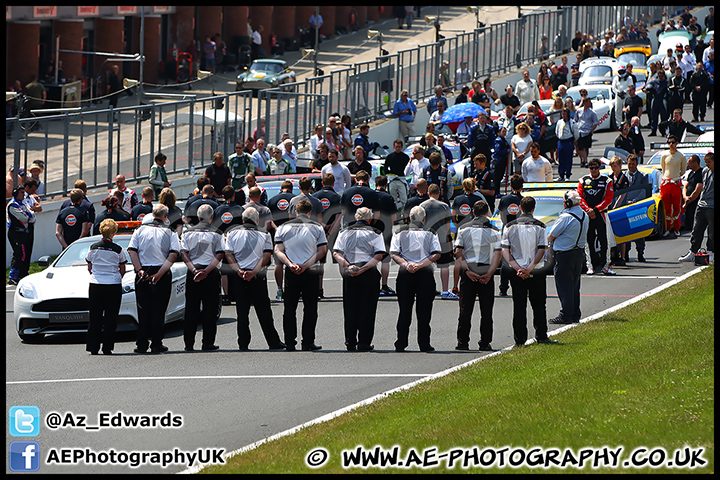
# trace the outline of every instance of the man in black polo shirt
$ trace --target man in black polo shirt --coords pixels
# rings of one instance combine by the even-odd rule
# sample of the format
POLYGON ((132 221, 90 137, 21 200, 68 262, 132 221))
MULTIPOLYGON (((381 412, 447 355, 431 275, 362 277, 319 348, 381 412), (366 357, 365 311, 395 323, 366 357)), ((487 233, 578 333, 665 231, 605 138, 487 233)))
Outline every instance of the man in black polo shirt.
MULTIPOLYGON (((372 223, 382 234, 385 245, 386 251, 389 251, 393 230, 393 226, 397 218, 397 208, 393 197, 387 192, 388 180, 386 176, 380 175, 375 179, 376 191, 379 201, 379 218, 372 223)), ((381 268, 381 290, 380 294, 384 296, 390 296, 396 293, 388 287, 388 283, 390 262, 391 258, 387 256, 382 259, 381 268)))
POLYGON ((206 168, 205 175, 210 181, 214 188, 214 197, 220 197, 222 190, 226 185, 230 185, 232 180, 232 175, 229 168, 223 163, 223 154, 220 152, 216 152, 213 157, 214 163, 206 168))
POLYGON ((393 143, 393 147, 394 151, 387 156, 384 165, 385 175, 387 175, 389 180, 388 191, 393 197, 395 201, 397 210, 401 212, 407 202, 409 189, 405 175, 405 169, 410 161, 409 156, 403 152, 403 143, 401 139, 396 139, 393 143))
POLYGON ((636 93, 636 88, 634 84, 630 84, 628 88, 628 95, 625 99, 624 103, 623 112, 624 120, 629 124, 631 121, 634 116, 640 117, 642 115, 643 107, 643 101, 636 93))
MULTIPOLYGON (((80 179, 74 182, 74 188, 82 190, 82 198, 78 206, 86 215, 85 228, 87 229, 87 233, 81 235, 81 237, 89 235, 95 221, 96 215, 94 206, 87 197, 87 183, 80 179)), ((61 206, 61 210, 66 207, 73 205, 72 199, 68 199, 63 202, 61 206)))
POLYGON ((131 212, 131 220, 138 220, 142 221, 145 215, 152 213, 153 206, 152 201, 154 197, 154 190, 150 187, 144 187, 142 194, 142 202, 134 206, 131 212))
MULTIPOLYGON (((521 211, 520 203, 523 198, 521 192, 523 188, 524 182, 521 172, 516 172, 510 179, 510 184, 512 192, 506 195, 501 198, 498 207, 503 227, 517 218, 521 211)), ((509 282, 509 270, 503 267, 500 272, 501 278, 499 290, 501 296, 508 296, 509 282)))
POLYGON ((201 198, 198 199, 189 204, 186 204, 185 210, 183 214, 185 223, 192 225, 197 225, 199 222, 197 215, 197 210, 201 205, 208 204, 213 208, 213 212, 218 206, 218 202, 214 199, 215 193, 214 188, 212 184, 207 184, 202 188, 201 198))
POLYGON ((298 216, 279 227, 275 237, 275 253, 281 264, 286 267, 286 291, 284 297, 283 328, 287 351, 296 351, 297 324, 296 311, 301 294, 303 299, 302 341, 301 346, 304 351, 318 351, 321 347, 315 344, 315 331, 318 315, 318 261, 326 254, 327 242, 322 226, 308 217, 313 207, 308 200, 301 200, 296 209, 298 216))
POLYGON ((700 164, 700 160, 699 156, 694 154, 688 160, 688 164, 689 174, 686 182, 683 183, 683 200, 684 220, 682 229, 688 231, 692 231, 695 212, 703 188, 702 169, 700 164))
POLYGON ((429 160, 430 166, 423 168, 422 177, 427 181, 428 185, 434 184, 439 187, 441 201, 448 203, 449 191, 449 185, 452 184, 450 176, 451 174, 447 166, 442 166, 442 158, 440 154, 436 152, 430 154, 429 160))
POLYGON ((349 225, 355 221, 354 216, 356 210, 361 207, 369 207, 374 213, 376 219, 379 214, 379 201, 377 193, 369 187, 369 173, 364 170, 359 170, 355 177, 356 182, 355 185, 345 190, 342 195, 341 200, 341 207, 343 214, 343 222, 345 226, 349 225))
POLYGON ((80 208, 80 204, 84 196, 82 190, 76 188, 71 191, 70 196, 71 205, 61 209, 56 219, 56 237, 64 250, 73 242, 89 233, 86 211, 80 208))
MULTIPOLYGON (((320 223, 323 225, 328 243, 328 249, 332 250, 339 231, 342 218, 340 205, 341 197, 334 189, 335 176, 332 173, 328 172, 322 176, 322 188, 312 195, 320 201, 323 211, 320 223)), ((324 274, 324 265, 327 260, 327 253, 320 261, 320 273, 319 277, 320 289, 320 297, 324 298, 323 280, 324 274)), ((336 263, 334 256, 333 263, 336 263)))
MULTIPOLYGON (((245 208, 235 202, 236 190, 232 185, 226 185, 223 189, 222 194, 225 202, 215 208, 211 226, 222 234, 226 233, 229 229, 236 225, 243 225, 242 214, 245 208)), ((223 305, 231 305, 230 290, 228 282, 228 277, 232 272, 229 270, 227 262, 223 262, 220 270, 222 275, 221 278, 222 289, 224 293, 222 297, 222 301, 223 305)))
MULTIPOLYGON (((292 182, 286 180, 281 183, 281 189, 279 193, 268 200, 268 206, 272 214, 274 224, 278 227, 290 219, 289 212, 290 200, 296 195, 292 192, 293 188, 292 182)), ((280 302, 283 298, 283 272, 282 265, 274 254, 273 256, 275 263, 274 272, 277 288, 276 300, 280 302)))
POLYGON ((409 213, 412 208, 419 205, 430 198, 427 193, 428 187, 428 183, 423 177, 417 180, 415 195, 409 198, 403 210, 404 215, 405 219, 405 223, 410 223, 409 213))
POLYGON ((483 154, 478 154, 473 157, 472 164, 467 166, 464 173, 464 178, 474 178, 476 186, 481 194, 484 196, 491 212, 494 212, 495 208, 495 195, 496 191, 492 174, 490 172, 487 168, 487 157, 483 154))
POLYGON ((442 299, 457 299, 458 296, 449 291, 449 266, 453 262, 452 245, 452 241, 450 233, 450 227, 452 215, 450 207, 444 202, 440 200, 440 190, 437 185, 433 184, 428 186, 428 195, 431 197, 420 205, 426 212, 424 227, 429 230, 435 232, 438 237, 441 248, 441 254, 437 262, 440 272, 442 289, 441 296, 442 299))
POLYGON ((301 193, 293 197, 289 202, 289 209, 291 218, 297 217, 296 208, 297 203, 302 200, 308 200, 312 205, 312 211, 310 217, 313 220, 320 222, 322 218, 323 209, 320 200, 311 195, 312 180, 307 177, 302 177, 297 183, 301 193))

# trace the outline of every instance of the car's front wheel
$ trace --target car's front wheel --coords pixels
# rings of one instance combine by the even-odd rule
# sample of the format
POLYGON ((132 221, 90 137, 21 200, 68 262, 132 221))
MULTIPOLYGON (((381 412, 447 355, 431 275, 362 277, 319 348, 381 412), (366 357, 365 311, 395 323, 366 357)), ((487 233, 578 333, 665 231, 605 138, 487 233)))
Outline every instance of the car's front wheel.
POLYGON ((653 232, 649 238, 652 239, 657 239, 662 237, 666 230, 666 223, 665 210, 663 202, 659 202, 656 213, 657 220, 653 232))

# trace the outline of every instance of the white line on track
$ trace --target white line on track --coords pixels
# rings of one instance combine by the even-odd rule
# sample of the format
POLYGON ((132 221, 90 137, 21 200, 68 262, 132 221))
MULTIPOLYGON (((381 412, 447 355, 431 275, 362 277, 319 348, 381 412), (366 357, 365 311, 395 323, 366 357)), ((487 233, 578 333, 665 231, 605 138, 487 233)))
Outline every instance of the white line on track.
POLYGON ((221 379, 225 380, 242 379, 310 379, 333 378, 387 378, 410 377, 425 377, 429 375, 425 373, 391 374, 374 374, 324 374, 270 375, 241 375, 219 376, 215 375, 183 376, 139 377, 103 377, 91 378, 59 379, 20 381, 14 381, 6 382, 6 385, 18 385, 41 384, 83 382, 115 381, 172 380, 193 380, 210 379, 214 380, 221 379))
MULTIPOLYGON (((348 406, 271 436, 226 454, 223 458, 228 459, 234 456, 254 449, 265 443, 293 434, 302 429, 315 424, 323 423, 362 406, 373 403, 394 393, 406 390, 427 381, 445 376, 451 373, 491 357, 501 354, 515 347, 511 346, 469 361, 435 374, 422 378, 410 383, 382 393, 348 406)), ((585 323, 599 319, 608 314, 628 306, 668 288, 686 279, 708 267, 701 267, 679 277, 672 277, 673 280, 615 306, 586 318, 579 323, 585 323)), ((579 324, 570 324, 548 332, 550 337, 574 327, 579 324)), ((178 473, 198 473, 204 466, 196 466, 178 473)), ((534 338, 527 343, 534 343, 534 338)))

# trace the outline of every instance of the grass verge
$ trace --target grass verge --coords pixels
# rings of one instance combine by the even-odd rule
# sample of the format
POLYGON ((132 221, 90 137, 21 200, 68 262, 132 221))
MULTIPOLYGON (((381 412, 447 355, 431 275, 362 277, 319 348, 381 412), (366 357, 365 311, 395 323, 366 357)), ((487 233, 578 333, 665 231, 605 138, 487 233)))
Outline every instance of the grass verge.
POLYGON ((443 473, 523 473, 534 472, 563 473, 591 472, 604 473, 709 473, 714 471, 714 265, 658 294, 613 313, 555 336, 560 344, 523 346, 357 409, 325 423, 314 425, 227 460, 227 465, 206 467, 201 473, 443 473), (422 457, 423 450, 436 447, 434 468, 354 468, 347 470, 341 466, 342 451, 353 451, 362 444, 367 450, 379 446, 388 451, 399 445, 399 459, 407 459, 412 448, 422 457), (562 469, 549 462, 549 468, 528 465, 531 448, 559 449, 561 459, 568 449, 576 454, 587 447, 599 449, 606 446, 613 450, 623 447, 617 468, 594 468, 588 459, 581 468, 574 466, 562 469), (528 462, 518 468, 507 466, 499 468, 499 455, 492 466, 463 468, 459 459, 450 470, 448 458, 437 459, 442 452, 476 446, 480 449, 510 447, 506 453, 524 447, 528 462), (707 462, 692 470, 666 466, 668 461, 685 460, 686 448, 703 449, 699 457, 707 462), (330 460, 317 470, 307 467, 305 457, 318 446, 326 449, 330 460), (646 461, 642 469, 624 465, 637 448, 646 447, 635 459, 646 461), (662 448, 668 457, 656 469, 648 466, 662 457, 662 448), (682 453, 673 459, 676 449, 682 453))

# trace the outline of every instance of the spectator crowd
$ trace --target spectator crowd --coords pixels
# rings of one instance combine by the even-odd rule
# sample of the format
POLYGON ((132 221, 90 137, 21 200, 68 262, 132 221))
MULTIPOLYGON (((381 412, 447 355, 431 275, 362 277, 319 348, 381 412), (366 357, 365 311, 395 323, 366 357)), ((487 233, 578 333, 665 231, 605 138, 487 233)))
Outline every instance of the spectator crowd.
MULTIPOLYGON (((102 284, 101 268, 125 269, 125 255, 104 256, 95 250, 111 250, 118 222, 139 221, 127 250, 136 275, 140 327, 136 352, 164 352, 162 328, 167 300, 169 265, 182 260, 187 267, 185 350, 192 351, 198 321, 203 325, 202 350, 214 350, 218 302, 236 305, 239 350, 250 348, 249 309, 254 306, 269 348, 295 350, 299 335, 301 350, 320 350, 314 339, 319 300, 324 298, 323 279, 327 263, 336 264, 342 276, 345 344, 350 351, 371 351, 378 296, 396 296, 399 307, 395 351, 405 351, 416 304, 419 349, 429 353, 431 312, 434 299, 459 300, 457 350, 469 350, 470 322, 476 296, 481 307, 479 350, 491 350, 496 271, 500 273, 499 295, 512 295, 515 344, 522 345, 528 340, 526 302, 530 300, 537 343, 553 343, 547 336, 547 323, 571 323, 580 321, 580 274, 616 275, 613 266, 628 263, 631 244, 613 245, 606 213, 617 205, 616 191, 635 192, 632 202, 644 198, 632 187, 649 181, 637 168, 647 151, 643 131, 666 136, 669 150, 663 155, 661 196, 665 204, 668 236, 679 233, 683 211, 692 236, 691 249, 679 261, 688 261, 699 251, 705 230, 709 231, 708 250, 714 251, 714 154, 707 154, 703 170, 697 158, 688 163, 676 148, 687 132, 700 134, 700 128, 682 119, 685 104, 692 104, 693 122, 703 121, 714 100, 714 38, 706 45, 699 38, 703 29, 689 11, 659 28, 657 32, 683 28, 695 36, 687 47, 668 51, 665 59, 649 64, 647 81, 642 88, 648 103, 641 101, 631 63, 620 68, 612 82, 618 131, 615 146, 629 153, 626 160, 613 156, 610 175, 601 174, 601 162, 591 154, 593 135, 600 123, 585 89, 577 103, 566 92, 579 80, 579 63, 588 57, 612 55, 615 42, 647 38, 648 26, 627 18, 617 35, 611 30, 601 38, 577 31, 572 46, 576 60, 568 66, 568 57, 543 62, 534 78, 526 68, 518 82, 498 94, 489 78, 475 82, 463 61, 452 79, 446 68, 425 107, 430 117, 423 136, 415 137, 414 121, 419 107, 403 89, 391 112, 399 121, 399 135, 379 170, 369 162, 380 146, 369 138, 369 125, 362 124, 353 138, 351 117, 332 113, 325 125, 317 124, 308 143, 312 161, 311 172, 293 182, 285 178, 277 195, 269 197, 258 178, 269 175, 281 178, 298 172, 298 150, 287 133, 277 145, 266 143, 262 123, 248 138, 236 141, 233 153, 216 152, 181 211, 164 166, 168 158, 159 152, 150 171, 149 186, 137 193, 126 185, 125 176, 118 175, 98 214, 88 199, 86 183, 79 179, 56 217, 56 237, 63 250, 83 236, 102 235, 105 242, 88 255, 89 272, 102 284), (546 225, 534 218, 535 198, 523 194, 524 183, 570 182, 575 154, 588 171, 563 198, 563 211, 548 233, 546 225), (449 106, 447 93, 461 90, 454 103, 476 103, 479 111, 450 128, 442 119, 449 106), (283 302, 282 339, 274 327, 265 271, 272 261, 277 289, 274 300, 283 302), (546 275, 553 272, 561 303, 559 314, 548 321, 546 309, 546 275), (471 159, 462 170, 462 193, 453 196, 453 178, 464 153, 471 159), (391 261, 400 269, 394 290, 388 282, 391 261), (462 156, 456 159, 444 142, 455 137, 462 156), (688 164, 694 175, 689 188, 680 179, 688 164), (303 303, 301 328, 298 333, 296 312, 300 298, 303 303), (496 211, 503 223, 500 230, 488 220, 496 211), (554 101, 545 112, 538 103, 543 100, 554 101), (440 269, 440 289, 435 285, 435 266, 440 269), (527 112, 518 117, 518 110, 528 103, 527 112)), ((6 179, 7 215, 13 258, 8 283, 16 285, 28 272, 36 214, 42 210, 42 161, 18 173, 19 185, 15 188, 12 168, 6 179)), ((92 315, 87 351, 99 353, 98 325, 103 315, 92 315)), ((211 37, 206 40, 208 68, 215 68, 211 37)), ((644 241, 636 241, 637 261, 644 262, 644 241)), ((398 23, 411 25, 404 9, 398 9, 398 23)), ((103 338, 103 353, 112 353, 112 338, 103 338)))

